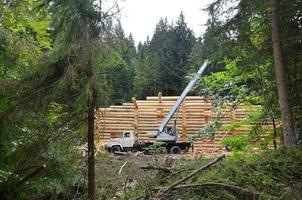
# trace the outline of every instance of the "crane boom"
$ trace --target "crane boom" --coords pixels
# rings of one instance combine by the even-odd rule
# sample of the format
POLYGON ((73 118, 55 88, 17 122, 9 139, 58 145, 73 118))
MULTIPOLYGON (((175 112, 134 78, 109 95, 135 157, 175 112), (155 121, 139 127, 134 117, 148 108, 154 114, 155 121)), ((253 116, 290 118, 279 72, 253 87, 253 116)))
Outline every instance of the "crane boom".
POLYGON ((174 114, 177 110, 187 95, 189 91, 190 91, 197 81, 205 69, 207 65, 207 62, 204 62, 204 63, 200 68, 196 74, 195 74, 193 78, 189 83, 182 93, 181 95, 176 102, 167 115, 164 119, 160 126, 159 127, 159 132, 163 132, 164 128, 165 128, 169 121, 173 116, 174 114))

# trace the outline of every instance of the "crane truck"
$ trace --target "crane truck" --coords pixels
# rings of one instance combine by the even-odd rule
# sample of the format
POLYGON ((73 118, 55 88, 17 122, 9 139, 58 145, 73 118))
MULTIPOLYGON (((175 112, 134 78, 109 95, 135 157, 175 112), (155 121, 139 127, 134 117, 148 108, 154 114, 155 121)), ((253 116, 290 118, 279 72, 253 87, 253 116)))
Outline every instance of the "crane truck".
MULTIPOLYGON (((184 151, 188 151, 192 144, 188 142, 178 142, 178 133, 176 125, 176 118, 172 127, 167 126, 169 122, 173 116, 177 111, 187 95, 193 87, 207 66, 207 62, 205 62, 198 71, 189 83, 173 106, 160 125, 157 131, 147 131, 147 137, 152 138, 156 138, 156 141, 161 142, 161 146, 165 148, 169 153, 174 154, 178 154, 184 151)), ((135 140, 135 136, 133 131, 124 131, 121 138, 110 139, 105 146, 107 150, 111 152, 120 151, 128 151, 139 150, 137 151, 143 150, 150 146, 154 144, 154 142, 148 142, 142 141, 138 134, 138 138, 139 139, 135 140)))

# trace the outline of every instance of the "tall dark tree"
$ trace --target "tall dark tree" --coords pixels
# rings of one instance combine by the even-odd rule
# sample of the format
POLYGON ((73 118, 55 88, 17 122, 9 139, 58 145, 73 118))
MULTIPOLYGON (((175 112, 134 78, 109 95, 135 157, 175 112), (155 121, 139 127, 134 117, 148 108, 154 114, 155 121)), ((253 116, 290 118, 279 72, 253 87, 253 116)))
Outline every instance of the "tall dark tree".
MULTIPOLYGON (((188 69, 186 67, 186 63, 195 42, 195 38, 191 30, 188 28, 184 18, 184 15, 181 13, 175 25, 168 23, 167 19, 161 19, 157 25, 153 36, 148 47, 144 60, 144 64, 147 68, 146 72, 148 79, 148 83, 150 87, 149 93, 144 94, 146 95, 157 95, 158 92, 162 91, 164 95, 179 95, 183 88, 183 81, 188 69)), ((143 81, 138 81, 138 75, 136 78, 137 81, 136 84, 140 82, 143 83, 143 81)))
MULTIPOLYGON (((298 133, 301 132, 300 116, 302 110, 300 106, 301 98, 297 88, 301 88, 301 80, 296 76, 301 73, 298 66, 302 63, 297 55, 302 51, 297 47, 301 47, 301 27, 298 19, 301 15, 301 5, 295 0, 289 2, 280 0, 280 31, 282 38, 277 39, 282 42, 284 54, 284 72, 287 71, 283 78, 288 78, 287 86, 293 95, 287 96, 289 100, 287 104, 289 107, 286 111, 279 108, 279 100, 275 98, 278 94, 278 86, 279 78, 276 79, 275 73, 280 74, 275 69, 273 62, 274 58, 273 53, 277 48, 273 48, 276 44, 276 34, 272 35, 271 16, 267 13, 271 13, 271 3, 257 0, 250 1, 242 0, 236 3, 226 0, 224 1, 216 1, 210 5, 208 9, 210 16, 202 45, 203 47, 203 56, 211 60, 213 65, 221 66, 225 66, 227 71, 226 75, 230 75, 234 78, 229 78, 229 82, 232 87, 228 87, 227 91, 224 90, 224 97, 230 96, 236 89, 238 93, 235 96, 242 98, 242 101, 249 101, 253 103, 257 103, 263 105, 263 117, 271 121, 277 118, 281 119, 280 113, 284 111, 287 113, 293 111, 294 121, 295 127, 298 133)), ((221 75, 214 76, 216 81, 220 81, 227 83, 226 77, 221 75)), ((288 130, 291 134, 290 141, 294 142, 294 133, 292 125, 288 130)), ((275 64, 279 61, 275 59, 275 64)))
POLYGON ((78 2, 72 1, 52 1, 53 13, 54 17, 53 22, 55 37, 55 41, 58 46, 55 46, 61 54, 68 53, 67 58, 71 63, 66 70, 69 70, 79 76, 79 78, 84 78, 83 74, 86 74, 86 80, 84 79, 83 80, 85 91, 83 100, 87 102, 86 107, 83 105, 82 109, 87 111, 87 120, 88 128, 87 133, 88 143, 88 199, 93 200, 95 199, 95 180, 94 135, 94 112, 98 96, 97 85, 97 73, 100 71, 103 60, 99 59, 100 55, 105 53, 104 50, 105 45, 102 42, 102 37, 105 33, 108 18, 103 14, 100 6, 94 3, 94 1, 87 0, 78 2))
POLYGON ((125 33, 119 20, 114 27, 114 31, 110 38, 111 42, 108 45, 110 46, 115 57, 119 58, 120 60, 119 64, 114 68, 108 68, 107 78, 108 86, 110 91, 108 97, 109 95, 109 100, 107 106, 111 104, 120 104, 131 99, 133 87, 134 71, 134 67, 135 55, 136 51, 134 41, 131 34, 127 37, 125 33))
MULTIPOLYGON (((68 1, 46 0, 44 1, 15 2, 14 7, 8 10, 10 15, 3 17, 5 28, 1 27, 1 37, 4 30, 5 41, 11 37, 16 38, 33 48, 38 48, 37 51, 24 51, 25 47, 15 54, 22 59, 15 63, 11 70, 7 70, 2 77, 8 77, 14 73, 18 74, 17 79, 12 79, 6 88, 12 92, 5 94, 1 86, 1 119, 0 123, 1 133, 7 133, 5 138, 0 135, 1 141, 0 145, 6 151, 1 157, 9 161, 1 168, 8 171, 10 176, 0 190, 0 195, 6 193, 7 198, 12 198, 11 195, 17 195, 12 189, 14 184, 19 185, 18 178, 23 176, 23 168, 30 168, 30 166, 43 161, 51 163, 51 159, 58 158, 50 153, 61 153, 63 146, 57 144, 66 142, 67 137, 70 146, 65 146, 65 151, 73 151, 73 155, 77 154, 76 147, 81 145, 81 134, 85 128, 88 147, 88 199, 95 199, 94 150, 94 113, 97 103, 101 98, 100 94, 104 94, 106 80, 104 76, 105 70, 109 66, 119 65, 121 59, 107 46, 108 38, 112 34, 111 25, 111 13, 102 11, 100 5, 91 0, 79 1, 68 1), (20 73, 16 69, 23 66, 31 65, 26 72, 20 73), (15 143, 15 146, 2 145, 2 139, 10 143, 15 143), (8 137, 10 132, 18 133, 21 137, 8 137), (52 48, 46 52, 44 47, 52 48), (19 15, 21 10, 25 16, 19 15), (78 142, 74 142, 74 138, 78 138, 78 142), (38 53, 32 57, 31 53, 38 53)), ((0 63, 1 70, 9 66, 3 60, 1 55, 0 63)), ((1 47, 8 53, 13 45, 9 44, 1 47)), ((47 171, 51 173, 55 166, 47 171)))
POLYGON ((151 72, 149 71, 151 70, 147 63, 148 49, 149 51, 150 42, 148 39, 143 45, 140 41, 137 48, 137 53, 135 65, 135 75, 133 85, 134 94, 139 98, 144 98, 147 94, 152 94, 151 87, 151 81, 153 77, 154 76, 150 76, 151 72))
POLYGON ((282 124, 283 130, 283 138, 285 147, 290 147, 296 144, 296 137, 291 108, 290 110, 290 105, 287 86, 287 80, 286 69, 284 65, 284 59, 281 40, 280 20, 279 17, 280 7, 279 9, 280 4, 279 0, 272 0, 272 38, 273 46, 274 60, 275 66, 276 80, 278 91, 280 103, 280 107, 283 125, 282 124))

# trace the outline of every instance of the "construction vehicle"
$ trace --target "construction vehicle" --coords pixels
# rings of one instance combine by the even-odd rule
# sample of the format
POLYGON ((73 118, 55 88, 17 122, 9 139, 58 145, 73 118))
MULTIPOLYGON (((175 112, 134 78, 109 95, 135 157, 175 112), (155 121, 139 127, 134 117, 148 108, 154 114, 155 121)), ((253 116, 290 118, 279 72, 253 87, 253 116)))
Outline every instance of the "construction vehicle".
MULTIPOLYGON (((166 148, 167 152, 174 154, 178 154, 184 151, 188 151, 192 144, 188 142, 178 142, 178 133, 176 125, 177 117, 175 118, 174 123, 172 127, 167 126, 169 122, 172 118, 175 113, 177 112, 185 98, 200 77, 207 65, 206 61, 200 68, 184 90, 181 95, 175 103, 160 125, 157 131, 147 131, 147 137, 152 138, 156 138, 156 141, 161 142, 161 146, 166 148)), ((119 151, 125 151, 142 150, 154 144, 154 142, 145 142, 141 140, 138 133, 138 138, 139 139, 135 140, 135 136, 133 131, 124 131, 121 138, 115 138, 108 141, 106 145, 106 149, 112 152, 119 151)))

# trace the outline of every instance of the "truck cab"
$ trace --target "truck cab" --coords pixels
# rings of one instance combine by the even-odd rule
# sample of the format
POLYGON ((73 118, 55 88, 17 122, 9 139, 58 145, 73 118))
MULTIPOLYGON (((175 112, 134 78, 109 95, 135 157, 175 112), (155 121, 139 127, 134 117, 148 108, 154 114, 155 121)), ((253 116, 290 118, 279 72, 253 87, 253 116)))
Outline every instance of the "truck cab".
POLYGON ((135 140, 133 131, 124 131, 121 138, 117 138, 111 139, 107 142, 106 147, 106 149, 112 152, 118 151, 122 151, 127 149, 128 148, 132 149, 135 143, 135 140))

